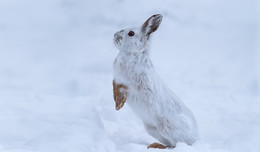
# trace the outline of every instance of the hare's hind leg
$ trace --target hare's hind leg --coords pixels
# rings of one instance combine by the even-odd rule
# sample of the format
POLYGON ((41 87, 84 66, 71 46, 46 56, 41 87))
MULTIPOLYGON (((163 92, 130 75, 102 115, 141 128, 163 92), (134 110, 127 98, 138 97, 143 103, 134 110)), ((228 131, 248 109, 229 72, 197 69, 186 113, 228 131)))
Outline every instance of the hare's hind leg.
POLYGON ((158 140, 165 145, 159 144, 161 143, 156 143, 156 142, 146 147, 148 148, 157 148, 162 149, 169 148, 173 148, 176 146, 172 146, 172 145, 169 141, 169 140, 163 137, 160 133, 158 129, 154 126, 144 123, 145 128, 148 133, 149 134, 158 140))
POLYGON ((151 145, 147 146, 147 149, 151 148, 155 148, 164 149, 168 147, 166 146, 165 146, 159 143, 155 142, 156 143, 150 144, 151 145))

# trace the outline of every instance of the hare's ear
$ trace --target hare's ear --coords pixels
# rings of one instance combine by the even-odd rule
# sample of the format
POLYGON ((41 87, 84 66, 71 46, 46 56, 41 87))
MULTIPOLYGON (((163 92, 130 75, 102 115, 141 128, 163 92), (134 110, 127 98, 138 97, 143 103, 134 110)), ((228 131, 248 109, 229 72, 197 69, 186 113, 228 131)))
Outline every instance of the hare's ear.
POLYGON ((151 33, 152 33, 157 30, 162 20, 163 16, 159 14, 157 14, 152 16, 142 25, 141 30, 141 31, 144 35, 149 37, 151 33))

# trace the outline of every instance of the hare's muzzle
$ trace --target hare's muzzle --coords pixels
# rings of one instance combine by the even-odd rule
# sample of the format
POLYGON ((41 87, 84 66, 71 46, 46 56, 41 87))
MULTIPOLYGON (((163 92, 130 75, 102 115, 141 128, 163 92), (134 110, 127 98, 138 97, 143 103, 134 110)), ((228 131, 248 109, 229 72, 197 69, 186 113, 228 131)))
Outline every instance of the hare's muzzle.
POLYGON ((121 39, 122 41, 122 38, 119 34, 118 32, 114 34, 114 41, 117 45, 120 41, 121 39))

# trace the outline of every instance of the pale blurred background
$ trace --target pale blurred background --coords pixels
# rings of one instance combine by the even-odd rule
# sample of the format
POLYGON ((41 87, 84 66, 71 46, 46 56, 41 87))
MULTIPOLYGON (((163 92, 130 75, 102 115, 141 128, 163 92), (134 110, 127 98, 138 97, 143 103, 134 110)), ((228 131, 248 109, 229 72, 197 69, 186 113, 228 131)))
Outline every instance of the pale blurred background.
POLYGON ((113 61, 118 51, 114 46, 112 41, 114 33, 124 28, 139 26, 151 15, 159 13, 164 16, 161 26, 153 36, 151 48, 151 57, 156 69, 161 77, 192 110, 197 118, 200 126, 201 134, 201 139, 193 149, 184 145, 177 146, 176 151, 253 151, 260 148, 257 143, 260 139, 259 129, 260 87, 260 1, 254 0, 111 0, 0 0, 0 148, 0 152, 55 151, 80 151, 145 151, 148 143, 155 140, 148 136, 144 131, 140 120, 134 116, 126 105, 122 111, 115 112, 112 94, 112 67, 113 61), (121 134, 122 130, 128 134, 121 134))

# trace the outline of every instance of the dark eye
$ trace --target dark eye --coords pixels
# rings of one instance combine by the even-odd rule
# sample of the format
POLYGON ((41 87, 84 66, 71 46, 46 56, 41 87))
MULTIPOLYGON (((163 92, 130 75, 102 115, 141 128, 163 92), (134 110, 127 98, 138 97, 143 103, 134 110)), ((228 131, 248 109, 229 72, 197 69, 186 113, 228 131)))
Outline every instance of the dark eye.
POLYGON ((136 34, 132 31, 131 31, 127 34, 132 37, 133 36, 136 34))

